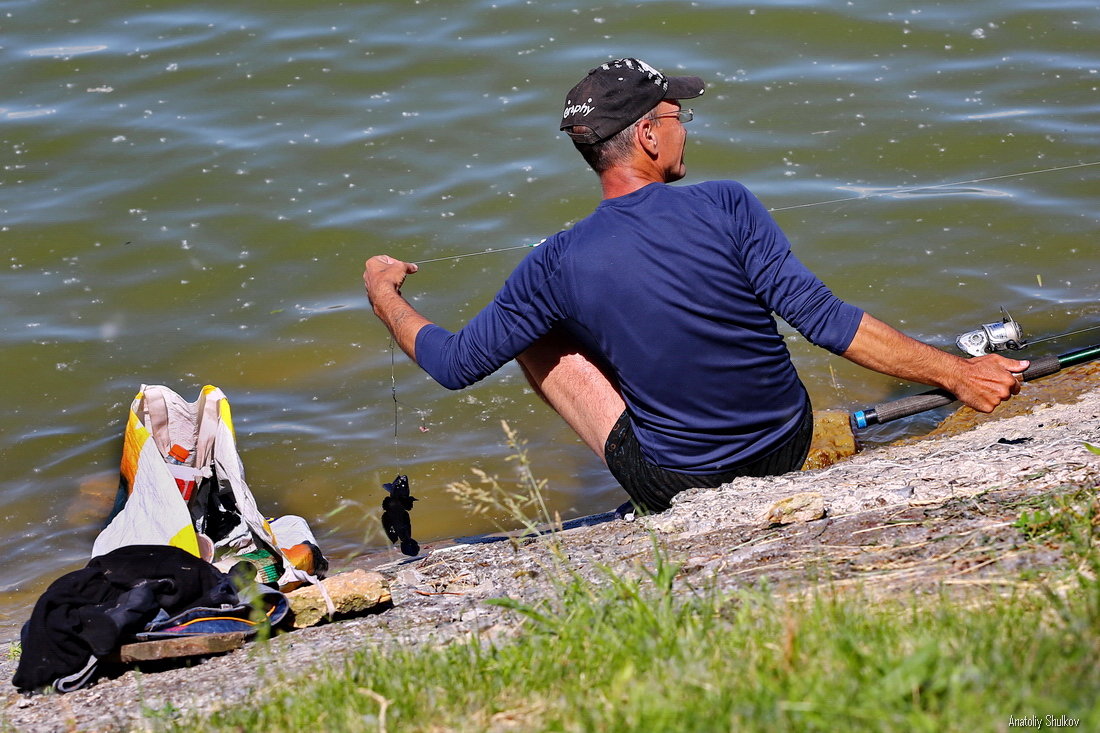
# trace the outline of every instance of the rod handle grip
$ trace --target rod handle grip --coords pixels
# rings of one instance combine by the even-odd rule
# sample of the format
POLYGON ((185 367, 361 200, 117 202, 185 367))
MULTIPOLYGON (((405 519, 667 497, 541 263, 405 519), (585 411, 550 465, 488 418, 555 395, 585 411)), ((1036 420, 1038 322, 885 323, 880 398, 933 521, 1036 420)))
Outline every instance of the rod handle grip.
MULTIPOLYGON (((853 430, 876 424, 881 424, 947 405, 957 400, 954 395, 944 390, 938 389, 880 404, 852 414, 851 423, 853 430)), ((1061 369, 1061 362, 1057 356, 1047 355, 1030 360, 1030 365, 1021 375, 1025 382, 1054 374, 1061 369)))
POLYGON ((937 389, 876 405, 873 408, 877 423, 881 424, 947 405, 957 400, 954 395, 944 390, 937 389))
POLYGON ((1031 360, 1029 367, 1022 374, 1023 380, 1028 381, 1051 375, 1057 372, 1061 369, 1061 363, 1058 357, 1053 355, 1046 355, 1031 360))

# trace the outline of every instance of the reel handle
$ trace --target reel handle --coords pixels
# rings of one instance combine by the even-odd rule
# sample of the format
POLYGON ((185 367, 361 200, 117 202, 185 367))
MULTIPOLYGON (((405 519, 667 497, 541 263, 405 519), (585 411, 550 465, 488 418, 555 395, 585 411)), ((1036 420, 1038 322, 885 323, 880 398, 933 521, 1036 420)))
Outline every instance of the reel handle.
MULTIPOLYGON (((881 424, 929 410, 947 405, 957 400, 955 396, 943 389, 938 389, 880 404, 851 414, 850 423, 853 431, 877 424, 881 424)), ((1057 356, 1048 355, 1032 359, 1030 365, 1022 374, 1023 381, 1028 381, 1056 373, 1063 367, 1057 356)))

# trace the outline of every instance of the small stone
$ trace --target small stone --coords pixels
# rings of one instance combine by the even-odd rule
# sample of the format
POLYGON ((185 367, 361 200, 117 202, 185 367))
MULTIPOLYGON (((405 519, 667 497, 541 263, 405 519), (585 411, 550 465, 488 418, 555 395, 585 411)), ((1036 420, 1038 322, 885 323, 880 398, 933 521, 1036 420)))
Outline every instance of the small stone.
POLYGON ((420 585, 424 583, 424 576, 414 569, 406 569, 397 573, 396 580, 400 583, 411 587, 420 585))
POLYGON ((784 525, 799 522, 805 522, 817 520, 823 518, 826 512, 823 496, 817 492, 802 492, 776 502, 765 513, 763 517, 764 522, 769 525, 784 525))
MULTIPOLYGON (((333 576, 322 581, 336 608, 335 618, 349 618, 387 607, 393 602, 387 580, 380 574, 359 569, 333 576)), ((299 629, 317 625, 328 618, 328 609, 320 590, 310 584, 287 594, 293 627, 299 629)))

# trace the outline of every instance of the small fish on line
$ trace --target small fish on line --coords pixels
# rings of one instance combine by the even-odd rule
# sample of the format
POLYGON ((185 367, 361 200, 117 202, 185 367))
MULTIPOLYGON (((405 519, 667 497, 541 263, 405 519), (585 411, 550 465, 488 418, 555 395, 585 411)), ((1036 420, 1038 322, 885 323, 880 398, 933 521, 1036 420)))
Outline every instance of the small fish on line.
POLYGON ((413 507, 413 502, 417 501, 416 497, 411 496, 407 475, 400 474, 390 483, 384 483, 383 487, 389 495, 382 500, 383 513, 381 519, 386 534, 392 543, 400 542, 401 553, 411 556, 417 556, 420 551, 419 545, 412 536, 411 519, 409 512, 413 507))

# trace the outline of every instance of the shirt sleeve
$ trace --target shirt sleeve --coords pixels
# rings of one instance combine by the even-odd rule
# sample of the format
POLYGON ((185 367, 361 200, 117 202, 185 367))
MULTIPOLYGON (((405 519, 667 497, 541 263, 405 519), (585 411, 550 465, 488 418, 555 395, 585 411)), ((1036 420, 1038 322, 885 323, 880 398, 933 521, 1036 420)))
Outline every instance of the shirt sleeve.
POLYGON ((795 256, 785 235, 761 202, 746 189, 742 189, 745 198, 738 202, 745 209, 737 219, 743 223, 741 230, 741 250, 746 269, 756 292, 763 302, 811 342, 839 355, 848 349, 863 316, 863 310, 847 303, 834 295, 826 285, 795 256))
POLYGON ((563 317, 555 288, 556 268, 552 238, 526 257, 509 277, 494 299, 460 330, 453 333, 435 324, 423 327, 417 334, 415 346, 416 359, 419 366, 444 387, 454 390, 463 388, 483 379, 520 354, 563 317))

